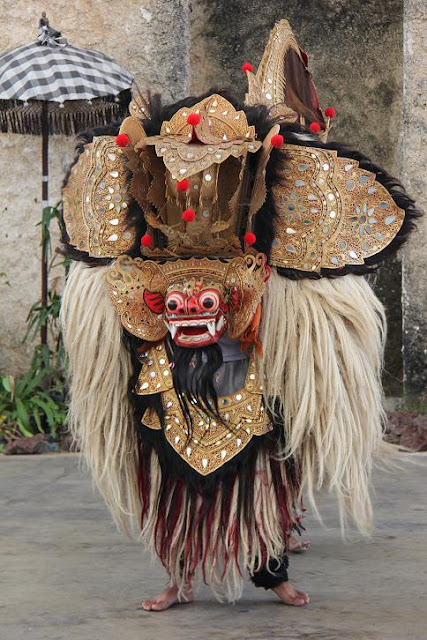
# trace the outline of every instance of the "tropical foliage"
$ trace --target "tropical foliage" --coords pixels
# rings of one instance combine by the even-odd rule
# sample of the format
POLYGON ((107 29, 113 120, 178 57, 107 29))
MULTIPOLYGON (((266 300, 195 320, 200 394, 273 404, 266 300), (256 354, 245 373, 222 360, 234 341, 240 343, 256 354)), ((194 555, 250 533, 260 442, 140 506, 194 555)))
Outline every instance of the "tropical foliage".
MULTIPOLYGON (((20 436, 30 436, 40 433, 44 433, 56 439, 65 433, 66 411, 66 392, 65 381, 66 361, 59 324, 60 296, 55 290, 55 283, 62 273, 58 273, 58 278, 50 278, 51 288, 48 292, 47 305, 38 302, 31 307, 27 319, 27 330, 23 341, 33 341, 38 335, 42 325, 47 324, 48 330, 48 344, 39 344, 35 347, 29 369, 19 378, 9 374, 0 377, 0 450, 4 447, 6 442, 20 436)), ((52 275, 52 269, 59 271, 67 270, 67 261, 57 252, 52 258, 50 224, 53 219, 61 226, 61 219, 59 207, 45 207, 40 224, 42 228, 42 240, 48 248, 49 261, 49 275, 52 275)))

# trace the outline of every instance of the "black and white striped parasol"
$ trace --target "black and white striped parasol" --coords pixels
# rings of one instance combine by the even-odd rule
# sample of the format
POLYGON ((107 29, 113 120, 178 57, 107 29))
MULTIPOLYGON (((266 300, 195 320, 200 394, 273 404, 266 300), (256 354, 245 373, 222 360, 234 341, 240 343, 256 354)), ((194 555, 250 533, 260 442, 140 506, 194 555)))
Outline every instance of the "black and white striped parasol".
MULTIPOLYGON (((125 114, 131 98, 130 88, 134 77, 110 57, 102 53, 70 45, 60 32, 51 27, 44 12, 40 20, 37 41, 13 49, 0 54, 0 132, 42 135, 42 201, 44 210, 48 205, 48 146, 49 134, 73 135, 82 130, 109 123, 125 114)), ((44 309, 47 304, 47 246, 42 237, 42 284, 41 304, 44 309)), ((41 329, 41 344, 47 343, 47 323, 41 329)))
POLYGON ((44 46, 37 43, 30 43, 0 54, 0 99, 39 100, 53 101, 62 103, 68 100, 90 99, 103 96, 115 96, 132 85, 132 75, 105 54, 92 50, 77 47, 67 44, 63 46, 44 46))
POLYGON ((81 129, 110 121, 119 115, 127 96, 122 96, 123 92, 128 93, 133 81, 133 76, 110 57, 100 52, 70 45, 59 33, 47 25, 40 28, 38 41, 18 47, 0 54, 0 130, 5 132, 41 134, 42 103, 50 103, 45 109, 48 115, 50 133, 74 134, 81 129))

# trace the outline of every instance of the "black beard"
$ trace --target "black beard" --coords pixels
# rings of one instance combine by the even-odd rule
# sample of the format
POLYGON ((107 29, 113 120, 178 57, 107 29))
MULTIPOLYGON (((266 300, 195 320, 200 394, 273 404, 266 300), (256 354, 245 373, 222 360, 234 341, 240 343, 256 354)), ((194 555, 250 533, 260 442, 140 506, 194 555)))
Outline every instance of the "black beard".
POLYGON ((189 429, 189 436, 192 431, 192 421, 189 405, 197 403, 199 409, 205 414, 222 422, 218 408, 218 397, 214 382, 214 376, 223 363, 222 351, 218 343, 203 347, 193 348, 182 347, 169 343, 170 359, 173 364, 172 370, 174 386, 189 429))

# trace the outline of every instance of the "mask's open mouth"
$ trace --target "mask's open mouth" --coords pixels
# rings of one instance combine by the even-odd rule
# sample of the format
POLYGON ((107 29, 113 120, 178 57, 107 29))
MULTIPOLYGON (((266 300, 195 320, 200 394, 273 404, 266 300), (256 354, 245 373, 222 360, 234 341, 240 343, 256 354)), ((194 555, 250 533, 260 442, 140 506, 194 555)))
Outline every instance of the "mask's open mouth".
POLYGON ((225 317, 221 311, 214 317, 204 316, 179 318, 175 317, 171 317, 172 313, 167 315, 166 324, 174 341, 178 346, 189 347, 200 347, 216 343, 226 330, 227 322, 225 317))

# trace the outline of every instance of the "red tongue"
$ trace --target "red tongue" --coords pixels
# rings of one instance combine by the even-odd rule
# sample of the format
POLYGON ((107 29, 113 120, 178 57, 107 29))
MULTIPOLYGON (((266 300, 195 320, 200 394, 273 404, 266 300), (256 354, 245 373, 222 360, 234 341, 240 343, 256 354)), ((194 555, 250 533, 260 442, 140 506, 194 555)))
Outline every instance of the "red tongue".
POLYGON ((181 328, 181 333, 189 336, 200 335, 207 332, 207 327, 205 326, 198 326, 196 327, 185 327, 181 328))

